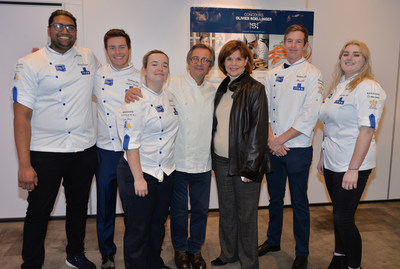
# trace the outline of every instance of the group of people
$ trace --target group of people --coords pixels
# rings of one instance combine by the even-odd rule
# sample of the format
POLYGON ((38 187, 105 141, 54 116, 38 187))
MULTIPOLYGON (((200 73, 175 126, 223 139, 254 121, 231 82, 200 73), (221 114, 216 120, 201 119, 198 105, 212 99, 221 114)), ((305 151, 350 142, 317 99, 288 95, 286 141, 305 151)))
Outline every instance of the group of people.
POLYGON ((296 245, 293 269, 307 268, 309 251, 310 217, 307 192, 309 170, 311 165, 313 131, 318 118, 324 123, 324 139, 317 169, 324 176, 333 207, 335 240, 335 252, 328 269, 361 268, 361 238, 354 221, 354 215, 376 158, 374 134, 382 114, 386 94, 372 76, 369 50, 362 41, 351 41, 345 44, 339 55, 334 80, 324 102, 321 72, 302 57, 308 45, 308 32, 302 25, 292 25, 285 31, 284 44, 287 55, 285 63, 269 71, 265 86, 252 78, 253 55, 245 43, 233 40, 223 46, 217 59, 220 70, 227 76, 216 89, 204 79, 216 60, 213 50, 204 44, 196 44, 189 51, 186 58, 187 74, 169 79, 169 57, 161 50, 152 50, 144 55, 140 72, 131 64, 131 41, 128 34, 120 29, 111 29, 104 35, 104 44, 109 63, 102 68, 91 50, 75 46, 77 25, 75 17, 64 9, 51 13, 48 24, 49 42, 47 46, 20 59, 17 64, 12 91, 14 106, 14 132, 19 164, 18 186, 28 191, 28 207, 24 224, 21 268, 42 268, 45 255, 44 243, 48 221, 61 183, 64 187, 66 201, 67 265, 73 268, 96 268, 95 264, 87 259, 84 252, 84 242, 88 200, 93 174, 96 175, 97 197, 97 228, 99 249, 102 257, 102 268, 115 268, 116 247, 114 241, 115 208, 118 188, 124 212, 124 260, 126 268, 168 269, 161 257, 161 248, 165 232, 165 223, 169 212, 171 220, 171 236, 176 267, 180 269, 205 269, 207 265, 200 252, 205 239, 212 169, 215 173, 219 202, 220 221, 219 225, 220 253, 210 264, 216 267, 239 261, 241 268, 259 268, 258 257, 280 249, 286 181, 289 181, 296 245), (261 182, 266 174, 269 197, 269 224, 266 241, 258 247, 257 213, 261 182), (92 112, 92 94, 97 98, 97 133, 92 112), (188 203, 190 203, 190 225, 188 221, 188 203))

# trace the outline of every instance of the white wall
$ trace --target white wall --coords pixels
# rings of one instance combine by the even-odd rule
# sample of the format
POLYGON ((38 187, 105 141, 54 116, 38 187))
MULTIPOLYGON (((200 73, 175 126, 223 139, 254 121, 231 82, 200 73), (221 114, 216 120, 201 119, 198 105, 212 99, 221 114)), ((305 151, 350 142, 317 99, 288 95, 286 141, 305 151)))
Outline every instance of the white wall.
MULTIPOLYGON (((69 0, 64 6, 78 18, 78 44, 92 48, 102 63, 106 63, 103 47, 103 35, 109 28, 123 28, 131 35, 133 50, 133 63, 140 68, 141 57, 148 51, 156 48, 164 51, 170 56, 171 76, 185 74, 185 57, 189 47, 189 9, 193 6, 293 10, 315 11, 313 50, 313 63, 322 71, 327 86, 331 80, 331 73, 341 46, 350 39, 361 39, 369 45, 372 55, 374 73, 388 95, 385 111, 377 137, 378 145, 378 166, 371 178, 364 197, 365 200, 377 200, 400 197, 400 181, 398 176, 400 171, 400 143, 392 137, 400 137, 400 109, 397 110, 396 129, 394 134, 393 129, 399 68, 399 52, 400 38, 397 28, 400 22, 397 14, 400 10, 400 0, 355 0, 351 1, 341 0, 332 1, 322 0, 222 0, 218 1, 172 0, 165 1, 159 0, 140 1, 136 0, 69 0), (392 181, 389 192, 389 177, 392 181), (395 143, 392 151, 392 145, 394 139, 395 143)), ((24 217, 26 205, 24 192, 18 190, 16 175, 17 164, 13 142, 11 105, 9 101, 9 86, 12 79, 15 60, 28 52, 14 53, 16 46, 13 38, 8 38, 10 42, 2 41, 1 59, 13 57, 11 63, 2 61, 1 77, 4 81, 1 92, 1 125, 8 127, 3 129, 0 145, 2 149, 0 160, 2 174, 1 181, 3 186, 0 190, 0 218, 24 217)), ((319 156, 320 144, 322 134, 321 127, 317 126, 314 142, 314 162, 311 169, 309 188, 310 203, 320 203, 329 201, 322 178, 316 174, 316 162, 319 156)), ((0 25, 5 25, 6 30, 18 21, 25 21, 18 13, 7 16, 0 15, 0 25)), ((260 201, 260 205, 268 205, 266 188, 264 182, 260 201)), ((217 207, 217 197, 214 183, 212 189, 211 208, 217 207)), ((39 31, 46 33, 46 21, 50 12, 45 18, 41 18, 43 26, 39 31)), ((19 37, 22 26, 17 28, 9 36, 19 37)), ((25 16, 28 21, 33 19, 34 12, 25 16)), ((32 39, 30 37, 22 36, 24 41, 32 39)), ((93 204, 90 211, 95 214, 95 208, 93 204)), ((397 104, 400 98, 397 94, 397 104)), ((4 8, 0 4, 1 12, 4 8)), ((94 194, 91 201, 95 200, 94 194)))

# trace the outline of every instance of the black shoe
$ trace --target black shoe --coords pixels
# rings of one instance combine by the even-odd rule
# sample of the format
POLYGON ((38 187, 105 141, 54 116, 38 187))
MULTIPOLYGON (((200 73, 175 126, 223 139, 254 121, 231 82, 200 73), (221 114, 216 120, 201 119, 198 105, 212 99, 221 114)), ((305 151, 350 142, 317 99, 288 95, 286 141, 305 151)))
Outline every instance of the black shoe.
POLYGON ((101 268, 104 269, 115 269, 114 255, 110 255, 108 256, 103 258, 102 260, 102 264, 101 268))
POLYGON ((67 256, 66 263, 68 266, 73 268, 80 269, 96 269, 96 267, 94 263, 87 259, 85 255, 83 254, 75 256, 67 256))
POLYGON ((201 252, 197 252, 199 253, 191 254, 193 253, 188 253, 189 259, 192 265, 192 269, 206 269, 206 263, 203 258, 201 254, 201 252))
POLYGON ((187 251, 175 251, 175 263, 177 267, 177 269, 189 269, 191 268, 190 263, 189 257, 187 251))
POLYGON ((296 256, 296 257, 293 264, 292 269, 307 269, 308 258, 304 256, 296 256))
POLYGON ((258 247, 258 256, 262 256, 269 252, 281 251, 280 250, 280 245, 276 246, 272 246, 265 241, 264 243, 259 246, 258 247))
POLYGON ((216 266, 222 266, 227 264, 227 262, 222 261, 218 256, 217 258, 212 261, 211 260, 211 265, 216 266))
POLYGON ((330 264, 329 263, 328 269, 348 269, 347 263, 347 259, 346 256, 333 256, 333 257, 330 264))
POLYGON ((101 268, 104 269, 115 269, 114 255, 110 255, 102 259, 102 264, 101 268))

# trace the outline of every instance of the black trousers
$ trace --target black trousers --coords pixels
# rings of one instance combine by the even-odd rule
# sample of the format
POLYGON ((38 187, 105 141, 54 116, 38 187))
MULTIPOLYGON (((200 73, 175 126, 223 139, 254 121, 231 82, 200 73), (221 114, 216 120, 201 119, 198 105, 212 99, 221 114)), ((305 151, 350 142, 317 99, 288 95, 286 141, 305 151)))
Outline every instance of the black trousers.
POLYGON ((89 193, 97 161, 96 156, 96 148, 94 146, 81 152, 73 153, 31 152, 31 163, 38 176, 38 185, 28 196, 28 207, 24 223, 22 257, 24 261, 20 268, 42 268, 45 255, 44 243, 47 230, 48 221, 54 205, 60 187, 61 181, 64 188, 66 203, 66 226, 67 242, 66 251, 68 256, 74 256, 83 254, 88 202, 89 193))
POLYGON ((334 223, 335 245, 335 253, 345 254, 347 258, 348 266, 356 268, 360 267, 362 252, 362 242, 360 234, 355 222, 354 216, 367 182, 367 180, 372 170, 359 171, 357 186, 357 188, 352 190, 346 190, 342 188, 342 182, 345 172, 334 172, 324 168, 324 175, 326 184, 333 206, 334 223))
POLYGON ((124 212, 125 231, 124 236, 124 257, 126 269, 159 269, 163 267, 164 263, 160 255, 165 233, 165 223, 167 218, 172 195, 175 171, 168 176, 164 173, 164 178, 162 182, 158 182, 158 179, 148 174, 144 173, 143 174, 148 186, 148 194, 144 197, 135 196, 134 179, 128 164, 126 160, 122 157, 118 165, 117 172, 117 177, 120 196, 124 212))

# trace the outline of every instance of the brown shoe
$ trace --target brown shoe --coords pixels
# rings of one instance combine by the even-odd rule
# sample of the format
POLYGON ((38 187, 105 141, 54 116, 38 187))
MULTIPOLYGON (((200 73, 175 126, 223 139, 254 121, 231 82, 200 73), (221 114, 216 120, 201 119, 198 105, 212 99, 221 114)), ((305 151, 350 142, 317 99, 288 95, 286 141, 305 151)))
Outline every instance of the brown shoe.
POLYGON ((195 269, 206 269, 206 263, 203 258, 201 254, 201 252, 197 252, 199 253, 191 254, 193 253, 188 253, 189 259, 192 265, 192 268, 195 269))
POLYGON ((191 268, 190 265, 189 257, 187 251, 175 251, 175 263, 177 267, 177 269, 189 269, 191 268))

